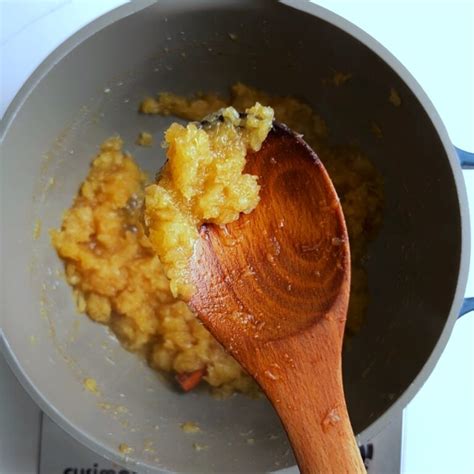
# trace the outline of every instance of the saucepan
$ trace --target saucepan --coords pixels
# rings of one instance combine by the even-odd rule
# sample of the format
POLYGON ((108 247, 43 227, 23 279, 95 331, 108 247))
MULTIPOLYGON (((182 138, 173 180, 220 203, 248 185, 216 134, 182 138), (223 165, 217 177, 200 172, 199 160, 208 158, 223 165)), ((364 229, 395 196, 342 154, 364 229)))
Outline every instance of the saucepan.
POLYGON ((277 416, 266 400, 237 395, 225 400, 214 400, 205 390, 182 395, 161 380, 139 357, 124 350, 105 328, 76 313, 70 289, 61 276, 62 265, 51 246, 47 230, 60 224, 61 213, 69 206, 102 140, 118 132, 143 167, 153 174, 162 163, 156 158, 158 146, 147 150, 133 145, 138 131, 163 132, 170 118, 140 116, 136 109, 142 97, 166 90, 186 95, 209 90, 223 93, 238 80, 273 93, 303 97, 326 119, 336 140, 354 139, 382 173, 385 191, 384 222, 367 258, 371 301, 365 323, 343 355, 345 388, 352 424, 362 444, 398 415, 427 378, 441 355, 459 312, 472 309, 472 300, 463 301, 469 261, 469 227, 467 203, 461 166, 474 166, 473 155, 456 151, 434 107, 411 75, 387 50, 358 28, 321 7, 302 1, 236 0, 162 0, 155 2, 131 2, 89 24, 54 51, 32 75, 8 109, 1 130, 2 253, 1 347, 12 369, 42 410, 74 437, 103 456, 142 472, 268 472, 294 466, 294 458, 277 416), (321 80, 333 71, 351 72, 353 79, 342 87, 326 88, 321 80), (181 431, 180 423, 190 420, 198 422, 202 432, 191 435, 181 431), (96 380, 101 393, 94 394, 84 390, 83 381, 87 376, 96 380), (387 99, 391 87, 401 96, 403 106, 395 107, 387 99), (369 124, 377 123, 384 132, 382 140, 374 140, 369 124))

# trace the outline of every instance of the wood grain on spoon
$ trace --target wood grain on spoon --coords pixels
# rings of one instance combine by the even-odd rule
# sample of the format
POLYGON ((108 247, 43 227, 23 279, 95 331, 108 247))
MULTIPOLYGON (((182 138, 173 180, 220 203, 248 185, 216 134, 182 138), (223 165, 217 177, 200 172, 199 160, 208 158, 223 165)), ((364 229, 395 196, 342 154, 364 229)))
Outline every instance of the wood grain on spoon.
POLYGON ((365 469, 353 434, 345 403, 341 371, 341 350, 350 288, 350 255, 346 227, 338 198, 326 171, 315 154, 303 140, 283 125, 275 124, 259 152, 248 154, 246 172, 259 176, 261 202, 253 212, 224 227, 204 226, 190 265, 190 277, 197 290, 190 303, 209 330, 258 382, 279 413, 288 434, 302 473, 364 473, 365 469))

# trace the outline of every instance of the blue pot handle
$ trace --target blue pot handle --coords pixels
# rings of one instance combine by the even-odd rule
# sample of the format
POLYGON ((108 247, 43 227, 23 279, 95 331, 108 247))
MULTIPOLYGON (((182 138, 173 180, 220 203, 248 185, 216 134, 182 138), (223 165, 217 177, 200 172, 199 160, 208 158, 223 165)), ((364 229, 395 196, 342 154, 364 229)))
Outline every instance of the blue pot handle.
POLYGON ((474 298, 472 297, 468 298, 465 298, 462 306, 460 312, 459 317, 463 316, 464 315, 469 312, 474 310, 474 298))
POLYGON ((474 153, 471 153, 460 149, 456 147, 455 148, 456 152, 457 152, 462 169, 474 169, 474 153))
MULTIPOLYGON (((466 170, 470 169, 474 169, 474 154, 460 149, 455 147, 456 152, 457 152, 462 169, 466 170)), ((460 312, 459 317, 460 317, 474 310, 474 298, 465 298, 462 306, 460 312)))

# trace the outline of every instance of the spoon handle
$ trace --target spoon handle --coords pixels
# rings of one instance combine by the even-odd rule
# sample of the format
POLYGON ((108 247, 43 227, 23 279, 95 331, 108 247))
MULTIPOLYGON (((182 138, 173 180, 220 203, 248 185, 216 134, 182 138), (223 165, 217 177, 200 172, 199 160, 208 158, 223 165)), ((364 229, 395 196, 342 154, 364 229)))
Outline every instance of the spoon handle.
POLYGON ((293 447, 302 474, 365 474, 366 472, 352 429, 345 402, 342 381, 339 336, 340 330, 338 321, 322 319, 315 327, 287 339, 274 341, 267 345, 261 358, 264 362, 259 366, 257 379, 269 397, 281 418, 293 447))

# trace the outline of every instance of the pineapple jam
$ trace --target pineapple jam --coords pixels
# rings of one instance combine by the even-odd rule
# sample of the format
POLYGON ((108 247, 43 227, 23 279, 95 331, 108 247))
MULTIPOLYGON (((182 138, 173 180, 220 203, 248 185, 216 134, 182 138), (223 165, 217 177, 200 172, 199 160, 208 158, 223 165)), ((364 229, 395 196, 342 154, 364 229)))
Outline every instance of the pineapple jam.
POLYGON ((295 98, 272 96, 242 84, 232 86, 230 98, 223 98, 215 94, 201 94, 190 99, 167 93, 143 100, 139 110, 146 114, 174 115, 188 120, 199 121, 219 110, 221 119, 204 125, 190 123, 186 126, 172 124, 165 133, 168 160, 159 175, 156 183, 150 184, 131 156, 122 151, 122 141, 116 136, 104 142, 71 207, 65 212, 60 229, 51 231, 52 243, 65 264, 66 277, 74 292, 77 308, 95 321, 109 326, 126 349, 144 354, 152 368, 175 375, 182 388, 187 391, 203 380, 221 397, 237 391, 249 394, 256 393, 256 384, 217 342, 188 308, 186 301, 193 289, 186 284, 186 269, 201 223, 208 222, 223 224, 236 220, 241 212, 250 213, 258 204, 259 186, 256 177, 243 173, 247 149, 258 150, 270 129, 274 111, 275 119, 304 135, 305 140, 314 148, 326 167, 337 189, 345 215, 351 244, 352 284, 347 327, 348 332, 356 332, 362 323, 368 300, 367 278, 363 263, 369 241, 375 234, 381 222, 383 196, 382 181, 375 167, 361 151, 351 146, 336 146, 330 143, 328 130, 323 120, 305 103, 295 98), (241 118, 237 112, 247 111, 247 118, 241 118))
POLYGON ((259 188, 257 177, 243 173, 247 150, 258 151, 272 126, 273 110, 257 103, 245 111, 245 118, 241 119, 238 113, 232 106, 219 111, 219 119, 211 120, 205 129, 193 122, 184 127, 176 123, 172 124, 164 135, 168 151, 168 160, 160 174, 158 182, 147 187, 145 193, 145 223, 149 230, 149 239, 161 262, 170 281, 171 292, 174 296, 191 297, 192 290, 187 283, 187 269, 198 235, 198 230, 203 223, 226 224, 238 219, 240 213, 250 213, 259 202, 259 188))

